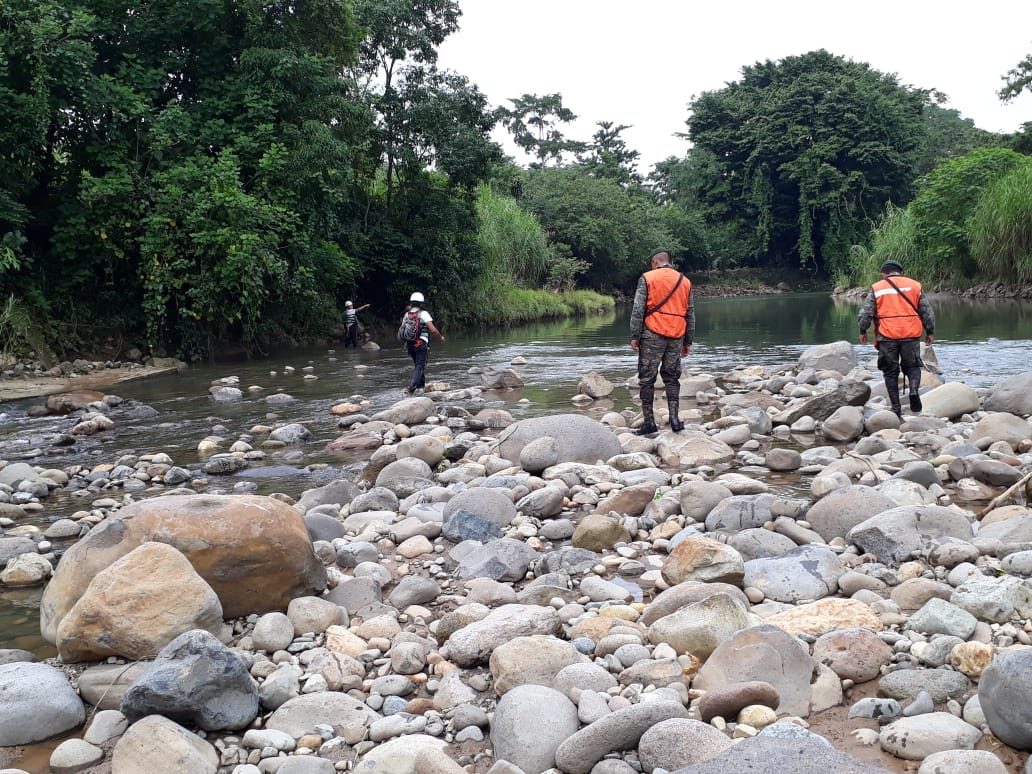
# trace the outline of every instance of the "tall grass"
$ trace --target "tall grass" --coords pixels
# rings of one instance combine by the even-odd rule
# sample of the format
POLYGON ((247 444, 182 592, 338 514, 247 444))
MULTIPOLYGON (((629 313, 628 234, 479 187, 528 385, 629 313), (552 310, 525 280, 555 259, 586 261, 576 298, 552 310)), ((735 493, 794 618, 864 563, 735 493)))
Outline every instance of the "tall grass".
POLYGON ((480 221, 478 239, 484 258, 483 270, 485 275, 497 278, 508 277, 512 282, 525 287, 541 287, 548 276, 551 255, 547 241, 540 224, 534 215, 521 208, 515 199, 495 193, 488 185, 482 185, 478 190, 477 210, 480 221))
POLYGON ((928 276, 923 272, 919 275, 915 272, 922 271, 922 260, 912 216, 909 209, 900 209, 890 203, 882 221, 872 234, 872 243, 870 249, 860 246, 854 246, 850 251, 848 278, 853 284, 866 284, 877 279, 881 265, 889 259, 901 262, 907 272, 914 272, 916 276, 928 276))
POLYGON ((1000 279, 1016 279, 1023 282, 1032 279, 1032 164, 1018 166, 989 186, 982 195, 968 222, 968 228, 972 254, 982 272, 1000 279))
POLYGON ((615 299, 589 290, 576 290, 559 293, 510 286, 496 286, 491 295, 490 304, 480 304, 469 307, 463 321, 469 324, 509 326, 544 319, 594 314, 610 310, 615 306, 615 299))

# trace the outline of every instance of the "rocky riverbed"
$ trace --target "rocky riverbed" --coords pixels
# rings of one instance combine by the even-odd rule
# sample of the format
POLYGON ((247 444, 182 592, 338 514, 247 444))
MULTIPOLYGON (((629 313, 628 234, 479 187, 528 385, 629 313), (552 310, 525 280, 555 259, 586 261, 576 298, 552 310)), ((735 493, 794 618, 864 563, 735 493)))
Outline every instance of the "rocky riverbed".
MULTIPOLYGON (((66 432, 0 445, 0 585, 42 587, 41 630, 60 656, 40 663, 27 651, 0 649, 0 765, 18 765, 27 746, 67 734, 48 759, 52 772, 145 772, 444 774, 698 774, 702 772, 1024 771, 1032 735, 1032 511, 1027 505, 1032 464, 1032 372, 1011 378, 983 393, 927 375, 921 414, 892 415, 879 376, 842 342, 809 349, 790 367, 684 375, 681 432, 637 437, 638 409, 593 410, 613 386, 594 373, 569 386, 583 412, 514 421, 504 407, 484 402, 480 387, 434 389, 368 416, 362 395, 333 406, 342 433, 329 446, 366 459, 360 474, 291 496, 258 495, 225 482, 236 471, 287 456, 297 465, 311 438, 303 422, 225 428, 197 441, 204 462, 182 465, 161 449, 62 468, 47 463, 48 445, 117 432, 121 397, 80 393, 51 401, 68 414, 66 432), (82 507, 64 518, 47 519, 48 502, 81 497, 82 507)), ((234 399, 229 377, 211 386, 213 400, 234 399)))

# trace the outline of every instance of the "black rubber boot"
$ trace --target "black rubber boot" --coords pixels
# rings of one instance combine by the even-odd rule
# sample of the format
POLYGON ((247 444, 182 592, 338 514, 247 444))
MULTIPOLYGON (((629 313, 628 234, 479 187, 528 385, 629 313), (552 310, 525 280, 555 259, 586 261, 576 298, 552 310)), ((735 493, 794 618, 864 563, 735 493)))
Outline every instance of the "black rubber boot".
POLYGON ((923 405, 920 397, 917 392, 911 392, 909 395, 909 402, 911 411, 917 413, 921 412, 923 409, 923 405))
POLYGON ((669 417, 669 421, 670 429, 674 432, 679 432, 683 430, 684 426, 679 417, 679 399, 674 399, 672 400, 668 399, 669 417))
POLYGON ((895 413, 898 418, 902 418, 902 408, 899 394, 898 393, 890 393, 891 410, 895 413))
POLYGON ((919 390, 921 379, 921 371, 916 369, 907 373, 907 380, 909 388, 909 402, 911 411, 917 413, 921 412, 923 408, 922 402, 919 394, 919 390))
POLYGON ((653 434, 658 432, 658 427, 655 422, 652 401, 650 400, 647 402, 643 402, 642 408, 643 412, 643 424, 635 433, 640 436, 653 434))

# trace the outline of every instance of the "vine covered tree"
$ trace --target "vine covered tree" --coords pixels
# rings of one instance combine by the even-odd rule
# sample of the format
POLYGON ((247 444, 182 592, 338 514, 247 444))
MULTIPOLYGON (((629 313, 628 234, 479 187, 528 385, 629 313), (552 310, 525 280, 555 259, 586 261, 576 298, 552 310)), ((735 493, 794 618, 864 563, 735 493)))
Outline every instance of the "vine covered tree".
POLYGON ((746 262, 796 266, 828 274, 845 261, 850 245, 864 240, 871 219, 878 216, 888 202, 909 199, 923 134, 922 117, 929 93, 901 86, 895 77, 820 49, 806 54, 744 67, 740 79, 719 90, 704 93, 692 103, 687 133, 700 157, 719 177, 697 193, 709 219, 728 222, 746 262))

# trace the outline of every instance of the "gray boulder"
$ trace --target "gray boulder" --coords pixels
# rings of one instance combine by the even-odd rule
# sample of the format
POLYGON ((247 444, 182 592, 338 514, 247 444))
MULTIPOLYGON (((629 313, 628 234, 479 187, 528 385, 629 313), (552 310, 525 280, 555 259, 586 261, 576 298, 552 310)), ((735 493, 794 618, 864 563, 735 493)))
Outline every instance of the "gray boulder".
POLYGON ((793 603, 805 600, 816 600, 834 594, 838 588, 837 580, 846 570, 837 554, 828 547, 812 544, 797 548, 779 557, 755 559, 745 563, 744 586, 757 588, 764 592, 766 597, 781 602, 793 603))
POLYGON ((812 346, 803 351, 799 357, 798 366, 800 370, 810 368, 817 370, 824 370, 835 371, 844 375, 857 366, 857 357, 852 343, 848 341, 838 341, 833 343, 812 346))
POLYGON ((817 772, 833 772, 837 774, 888 774, 888 770, 863 762, 852 756, 834 749, 821 737, 812 733, 805 737, 783 738, 766 733, 768 729, 789 724, 775 723, 758 736, 735 744, 722 753, 701 763, 674 770, 671 774, 726 774, 730 772, 769 772, 779 774, 813 774, 817 772))
POLYGON ((827 541, 838 537, 845 538, 850 529, 872 517, 898 506, 892 499, 868 486, 854 485, 842 490, 835 491, 814 503, 807 512, 806 519, 811 524, 811 528, 827 541))
POLYGON ((845 378, 834 389, 814 396, 805 400, 799 405, 784 410, 771 417, 774 425, 792 425, 804 417, 809 417, 817 421, 824 421, 842 406, 862 406, 869 400, 871 392, 870 387, 865 383, 845 378))
POLYGON ((983 406, 986 411, 1005 412, 1018 416, 1027 417, 1032 413, 1032 371, 1012 376, 997 383, 990 389, 983 406))
POLYGON ((521 420, 504 429, 499 436, 496 453, 506 460, 519 460, 523 447, 537 438, 548 436, 555 438, 558 448, 558 459, 564 462, 575 462, 590 463, 611 458, 623 451, 615 435, 607 428, 590 417, 579 414, 567 414, 521 420))
POLYGON ((85 709, 82 701, 63 673, 51 665, 39 663, 17 662, 0 666, 0 747, 10 747, 38 742, 69 731, 81 725, 85 719, 85 709))
POLYGON ((970 541, 972 537, 972 528, 967 516, 962 512, 952 508, 930 505, 917 506, 902 506, 882 512, 853 527, 847 534, 847 539, 887 564, 900 563, 919 551, 928 543, 937 538, 950 537, 970 541))
POLYGON ((496 759, 509 761, 527 774, 540 774, 555 765, 555 752, 562 743, 579 729, 577 708, 565 695, 551 688, 538 685, 521 685, 510 690, 498 701, 491 725, 491 739, 496 759))
POLYGON ((978 685, 978 698, 987 722, 994 735, 1008 745, 1023 750, 1032 750, 1032 703, 1027 699, 1032 693, 1032 648, 998 654, 983 672, 978 685))
POLYGON ((145 673, 126 691, 121 704, 121 712, 132 721, 154 714, 159 714, 174 720, 192 724, 209 731, 244 728, 257 716, 259 708, 258 690, 243 659, 204 630, 192 630, 181 635, 165 646, 145 673))

